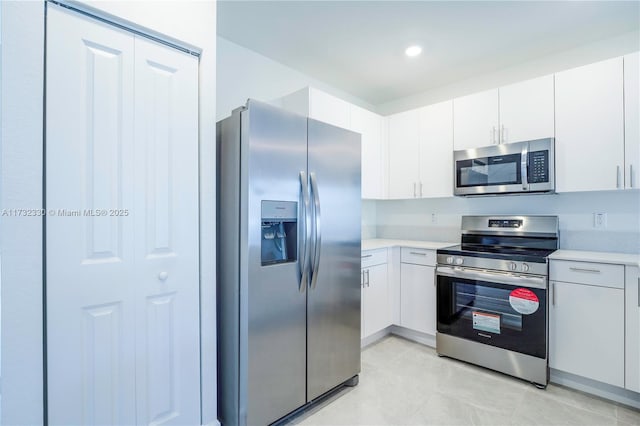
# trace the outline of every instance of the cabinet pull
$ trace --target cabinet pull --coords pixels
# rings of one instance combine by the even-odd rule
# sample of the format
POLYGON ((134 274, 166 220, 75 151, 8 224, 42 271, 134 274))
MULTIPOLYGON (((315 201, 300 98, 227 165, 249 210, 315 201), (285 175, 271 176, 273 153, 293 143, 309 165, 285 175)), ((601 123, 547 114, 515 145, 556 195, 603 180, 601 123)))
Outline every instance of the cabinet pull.
POLYGON ((552 306, 555 306, 555 283, 552 282, 551 285, 551 290, 552 302, 552 306))
POLYGON ((362 255, 361 258, 368 258, 373 256, 372 254, 368 254, 366 255, 362 255))
POLYGON ((640 307, 640 277, 638 277, 638 307, 640 307))
POLYGON ((411 251, 410 254, 415 255, 425 256, 428 254, 421 252, 417 252, 411 251))
POLYGON ((505 142, 506 144, 506 133, 504 125, 503 126, 502 124, 501 129, 500 143, 504 144, 505 142))
POLYGON ((496 144, 496 127, 494 126, 493 125, 491 134, 492 144, 496 144))
POLYGON ((370 287, 370 272, 367 268, 366 273, 366 287, 370 287))
POLYGON ((620 166, 616 166, 616 188, 620 188, 620 166))
POLYGON ((361 270, 361 288, 364 288, 364 270, 361 270))
POLYGON ((414 199, 417 195, 416 194, 416 182, 414 182, 413 185, 413 193, 414 199))
POLYGON ((420 190, 420 197, 423 197, 423 184, 421 181, 419 186, 420 190))
POLYGON ((634 187, 633 170, 633 166, 631 163, 629 166, 629 187, 632 188, 634 187))
POLYGON ((583 268, 571 267, 569 269, 575 272, 597 273, 601 273, 601 270, 583 268))

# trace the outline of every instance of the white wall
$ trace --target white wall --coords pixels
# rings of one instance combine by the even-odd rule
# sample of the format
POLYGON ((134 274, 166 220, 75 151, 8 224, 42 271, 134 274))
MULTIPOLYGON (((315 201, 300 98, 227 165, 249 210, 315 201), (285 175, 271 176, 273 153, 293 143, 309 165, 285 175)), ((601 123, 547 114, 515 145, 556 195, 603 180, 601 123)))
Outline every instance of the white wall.
MULTIPOLYGON (((217 424, 216 392, 215 237, 215 137, 216 43, 216 1, 152 1, 66 1, 71 5, 152 34, 200 50, 200 193, 202 364, 202 423, 217 424)), ((43 107, 44 1, 4 1, 0 3, 2 10, 2 143, 1 149, 2 171, 0 202, 3 208, 42 208, 43 159, 42 116, 43 107)), ((2 388, 1 424, 42 424, 44 420, 43 403, 43 299, 42 219, 5 218, 0 222, 2 259, 2 388)))
POLYGON ((433 199, 376 201, 376 238, 417 239, 458 242, 460 237, 460 220, 462 215, 521 214, 558 215, 560 223, 560 248, 569 249, 634 253, 640 253, 640 191, 614 191, 608 192, 568 193, 549 195, 534 195, 469 198, 460 197, 433 199), (606 213, 608 221, 606 229, 595 229, 593 216, 595 212, 606 213))
POLYGON ((350 102, 371 110, 376 110, 373 106, 345 92, 334 88, 322 82, 273 60, 218 36, 217 51, 217 120, 228 117, 234 109, 245 104, 247 99, 251 98, 268 102, 298 90, 306 86, 312 86, 350 102))
POLYGON ((481 91, 541 76, 614 57, 640 50, 640 33, 635 31, 626 34, 592 43, 576 48, 540 58, 494 72, 476 76, 472 78, 379 105, 377 107, 379 113, 385 115, 396 113, 481 91))

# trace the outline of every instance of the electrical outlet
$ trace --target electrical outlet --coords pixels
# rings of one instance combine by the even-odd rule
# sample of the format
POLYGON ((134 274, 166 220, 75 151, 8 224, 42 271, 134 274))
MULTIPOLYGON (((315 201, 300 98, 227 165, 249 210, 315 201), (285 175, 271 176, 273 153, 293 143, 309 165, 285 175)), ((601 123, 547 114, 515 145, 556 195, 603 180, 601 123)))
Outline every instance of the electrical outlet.
POLYGON ((605 213, 594 213, 594 228, 596 228, 603 229, 607 227, 607 214, 605 213))
POLYGON ((437 223, 437 217, 435 213, 432 213, 431 218, 431 223, 433 224, 437 223))

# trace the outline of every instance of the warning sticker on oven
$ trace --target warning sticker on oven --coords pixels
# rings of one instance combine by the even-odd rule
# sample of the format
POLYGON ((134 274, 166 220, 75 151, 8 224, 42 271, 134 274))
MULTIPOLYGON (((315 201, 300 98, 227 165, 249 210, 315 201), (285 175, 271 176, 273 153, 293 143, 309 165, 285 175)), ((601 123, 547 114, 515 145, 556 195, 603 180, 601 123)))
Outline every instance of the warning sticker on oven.
POLYGON ((525 288, 517 288, 510 293, 509 297, 509 301, 512 308, 517 312, 521 314, 528 315, 533 313, 537 311, 539 307, 539 300, 535 293, 525 288))
POLYGON ((479 330, 493 333, 500 334, 500 316, 483 312, 472 312, 473 320, 473 328, 479 330))

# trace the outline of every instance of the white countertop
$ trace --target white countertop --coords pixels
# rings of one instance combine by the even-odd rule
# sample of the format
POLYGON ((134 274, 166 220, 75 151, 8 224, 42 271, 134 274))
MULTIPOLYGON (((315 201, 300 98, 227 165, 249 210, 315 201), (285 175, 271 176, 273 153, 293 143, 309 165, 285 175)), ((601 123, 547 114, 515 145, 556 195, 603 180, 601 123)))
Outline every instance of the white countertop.
POLYGON ((446 247, 455 245, 460 243, 454 242, 438 242, 414 240, 381 239, 367 239, 362 241, 362 250, 372 250, 384 248, 399 247, 407 247, 427 249, 435 250, 446 247))
POLYGON ((599 252, 575 250, 564 250, 560 249, 552 253, 548 258, 552 260, 562 260, 575 261, 590 262, 614 264, 619 264, 631 266, 639 266, 640 260, 640 255, 634 254, 617 253, 609 252, 599 252))

